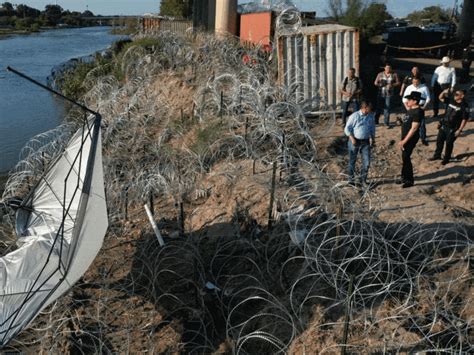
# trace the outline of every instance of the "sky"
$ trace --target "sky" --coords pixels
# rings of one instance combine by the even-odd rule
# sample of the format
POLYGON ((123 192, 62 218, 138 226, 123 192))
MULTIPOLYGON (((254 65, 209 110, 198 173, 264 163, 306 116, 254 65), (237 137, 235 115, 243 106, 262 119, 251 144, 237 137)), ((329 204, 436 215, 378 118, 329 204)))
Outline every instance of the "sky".
MULTIPOLYGON (((145 13, 159 13, 159 0, 9 0, 14 4, 24 4, 42 10, 48 4, 58 4, 64 9, 84 12, 87 8, 95 14, 108 15, 141 15, 145 13)), ((378 2, 385 2, 390 13, 396 17, 402 17, 415 10, 419 10, 425 7, 435 5, 439 5, 443 7, 452 7, 455 0, 386 0, 378 2)), ((301 9, 306 10, 317 11, 317 15, 322 17, 326 16, 327 0, 294 0, 295 5, 301 9)), ((249 2, 251 0, 239 0, 239 3, 249 2)), ((1 3, 6 0, 0 0, 1 3)))

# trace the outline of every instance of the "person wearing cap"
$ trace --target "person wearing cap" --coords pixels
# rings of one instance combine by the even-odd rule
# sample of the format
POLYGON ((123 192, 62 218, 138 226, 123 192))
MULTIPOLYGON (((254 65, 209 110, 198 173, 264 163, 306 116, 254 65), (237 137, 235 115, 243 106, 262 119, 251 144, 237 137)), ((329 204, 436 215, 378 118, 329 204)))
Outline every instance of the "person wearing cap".
POLYGON ((418 66, 414 66, 411 70, 410 74, 405 77, 402 83, 400 91, 400 96, 403 97, 405 90, 408 86, 412 85, 414 77, 415 78, 419 78, 421 84, 426 84, 426 81, 424 77, 420 71, 418 66))
POLYGON ((358 153, 361 153, 362 163, 360 181, 362 186, 366 184, 370 162, 370 150, 375 142, 375 128, 374 117, 372 113, 372 105, 366 102, 361 102, 360 110, 355 112, 349 116, 344 132, 347 137, 348 135, 349 166, 349 184, 354 185, 355 167, 358 153))
POLYGON ((392 98, 394 94, 394 88, 400 86, 400 81, 398 75, 392 71, 392 68, 390 64, 386 64, 383 71, 378 74, 373 84, 378 87, 378 91, 376 111, 375 116, 375 123, 378 124, 379 122, 379 118, 383 110, 384 116, 384 122, 387 127, 391 129, 390 122, 390 113, 392 106, 392 98))
MULTIPOLYGON (((412 84, 406 88, 405 95, 409 96, 413 92, 419 92, 421 95, 421 99, 419 103, 421 109, 422 117, 420 124, 419 132, 422 143, 426 146, 428 146, 427 136, 426 135, 425 112, 426 109, 431 100, 429 88, 424 84, 421 83, 421 79, 415 75, 412 80, 412 84)), ((404 96, 402 101, 407 111, 410 109, 407 104, 408 100, 404 96)))
POLYGON ((404 97, 407 101, 406 104, 408 108, 407 113, 402 121, 401 132, 401 140, 399 143, 399 147, 402 152, 402 161, 401 182, 403 188, 413 187, 414 183, 413 166, 411 160, 411 155, 419 139, 419 129, 422 116, 422 111, 419 105, 421 98, 421 92, 414 91, 404 97))
POLYGON ((438 116, 439 110, 439 97, 442 92, 447 89, 450 89, 450 92, 452 92, 456 83, 456 76, 455 69, 450 66, 450 58, 446 56, 441 59, 441 65, 436 68, 432 77, 431 84, 433 91, 433 105, 434 117, 438 116))
POLYGON ((465 99, 465 90, 457 90, 454 94, 454 98, 449 98, 448 89, 447 89, 441 93, 439 99, 448 104, 444 118, 440 121, 437 138, 436 149, 433 156, 429 159, 430 161, 441 160, 441 156, 445 141, 446 145, 444 157, 442 161, 442 165, 448 164, 450 160, 454 145, 454 141, 460 136, 469 119, 470 110, 469 105, 465 99))

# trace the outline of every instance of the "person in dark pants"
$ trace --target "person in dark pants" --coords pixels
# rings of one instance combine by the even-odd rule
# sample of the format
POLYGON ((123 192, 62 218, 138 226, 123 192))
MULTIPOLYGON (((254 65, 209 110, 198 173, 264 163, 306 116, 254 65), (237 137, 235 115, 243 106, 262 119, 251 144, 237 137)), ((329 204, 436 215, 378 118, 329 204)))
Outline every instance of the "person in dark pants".
POLYGON ((377 103, 375 117, 375 123, 379 125, 379 117, 383 111, 384 117, 384 124, 389 128, 393 128, 390 124, 390 116, 393 103, 394 89, 400 85, 400 81, 398 75, 392 71, 392 68, 390 64, 386 64, 383 71, 378 74, 374 82, 374 84, 378 89, 377 103))
POLYGON ((436 68, 432 77, 431 85, 433 90, 433 105, 434 117, 438 116, 439 110, 439 95, 445 90, 449 88, 452 93, 456 82, 456 76, 455 69, 449 65, 451 60, 446 56, 442 58, 441 63, 442 65, 436 68))
POLYGON ((366 184, 370 162, 370 150, 375 142, 375 126, 374 117, 372 113, 372 106, 366 102, 362 102, 360 110, 353 113, 349 118, 344 130, 345 134, 349 138, 348 142, 349 158, 349 184, 354 185, 355 166, 358 154, 360 153, 362 158, 362 164, 360 180, 362 186, 366 184))
MULTIPOLYGON (((427 146, 429 145, 427 140, 425 118, 425 111, 427 107, 431 100, 429 88, 426 85, 422 84, 420 78, 414 77, 412 80, 412 84, 407 87, 404 94, 409 95, 415 91, 420 92, 422 97, 419 103, 420 107, 422 111, 422 118, 419 131, 421 140, 423 145, 427 146)), ((407 110, 409 109, 407 105, 407 99, 403 98, 402 101, 404 105, 407 110)))
POLYGON ((355 68, 350 68, 348 71, 348 75, 343 81, 341 85, 342 110, 343 110, 342 116, 343 126, 345 126, 348 114, 348 110, 351 105, 353 105, 353 112, 359 111, 360 101, 360 96, 362 92, 362 83, 360 79, 355 75, 356 71, 355 68))
POLYGON ((404 189, 414 185, 414 181, 413 168, 411 160, 411 155, 419 139, 419 129, 422 116, 422 111, 419 105, 421 98, 421 93, 414 91, 411 94, 404 97, 407 101, 408 110, 402 122, 401 131, 401 141, 399 142, 399 146, 402 152, 402 161, 401 182, 404 189))
POLYGON ((441 160, 441 156, 445 141, 446 145, 444 157, 442 161, 442 165, 448 164, 451 158, 455 140, 460 136, 469 119, 469 114, 470 110, 468 104, 464 98, 465 94, 465 90, 457 90, 455 93, 453 98, 448 98, 448 90, 444 90, 439 96, 439 100, 447 103, 448 107, 444 118, 440 121, 436 145, 436 149, 433 156, 429 160, 433 161, 436 160, 441 160))

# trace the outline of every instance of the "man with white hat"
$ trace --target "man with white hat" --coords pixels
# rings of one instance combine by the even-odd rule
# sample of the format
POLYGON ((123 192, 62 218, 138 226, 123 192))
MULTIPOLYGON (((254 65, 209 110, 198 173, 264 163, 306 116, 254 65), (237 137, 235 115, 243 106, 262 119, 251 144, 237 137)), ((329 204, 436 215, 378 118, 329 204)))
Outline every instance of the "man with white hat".
POLYGON ((436 68, 432 77, 431 84, 433 91, 433 105, 434 117, 438 116, 439 110, 439 96, 445 89, 450 89, 450 92, 453 92, 456 81, 456 76, 455 69, 449 65, 451 60, 446 56, 441 59, 441 65, 436 68))

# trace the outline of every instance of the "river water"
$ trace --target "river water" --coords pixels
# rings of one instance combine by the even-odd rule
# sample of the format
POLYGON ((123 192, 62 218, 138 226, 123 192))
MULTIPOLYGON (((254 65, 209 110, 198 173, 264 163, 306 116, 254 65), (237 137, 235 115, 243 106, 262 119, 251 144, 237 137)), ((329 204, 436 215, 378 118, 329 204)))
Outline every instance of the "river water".
POLYGON ((53 30, 29 35, 16 35, 0 39, 0 174, 4 174, 17 163, 21 149, 29 139, 38 134, 53 128, 62 123, 66 108, 65 103, 61 99, 6 70, 7 65, 20 71, 44 84, 53 67, 73 58, 82 57, 107 48, 121 36, 109 34, 110 27, 91 27, 86 28, 53 30))

